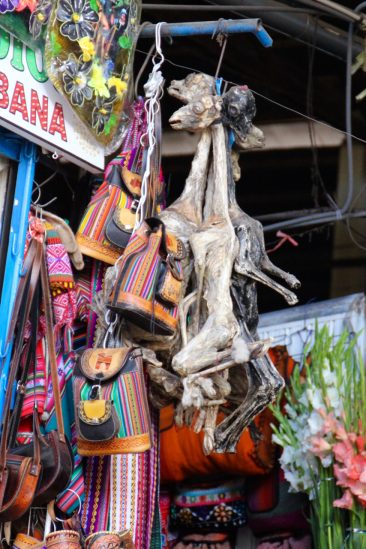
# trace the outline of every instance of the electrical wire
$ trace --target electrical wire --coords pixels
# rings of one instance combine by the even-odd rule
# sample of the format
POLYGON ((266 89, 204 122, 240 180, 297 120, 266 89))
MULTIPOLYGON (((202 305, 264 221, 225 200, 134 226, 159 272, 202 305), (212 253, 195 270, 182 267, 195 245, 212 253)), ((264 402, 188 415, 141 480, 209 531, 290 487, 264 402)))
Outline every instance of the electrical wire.
MULTIPOLYGON (((358 212, 354 214, 349 211, 353 198, 354 181, 353 180, 353 145, 352 138, 366 144, 366 141, 352 134, 352 113, 351 109, 352 93, 352 48, 354 28, 354 24, 352 21, 349 25, 347 45, 346 84, 346 131, 341 130, 325 122, 318 120, 313 117, 284 105, 252 89, 251 90, 254 94, 266 100, 300 116, 318 124, 324 125, 345 135, 347 144, 348 184, 347 196, 342 208, 337 207, 336 212, 325 213, 325 212, 298 217, 263 226, 265 232, 298 227, 302 227, 321 224, 327 224, 344 219, 348 216, 355 217, 360 217, 366 215, 366 211, 358 212)), ((165 57, 166 62, 174 66, 194 72, 200 72, 199 70, 172 62, 172 61, 165 57)), ((356 13, 366 8, 366 0, 355 8, 356 13)), ((241 85, 228 80, 223 79, 226 82, 233 85, 241 85)), ((137 50, 146 55, 147 52, 137 50)))
MULTIPOLYGON (((346 136, 347 132, 328 123, 318 119, 312 117, 303 112, 297 110, 271 98, 255 90, 251 87, 250 89, 253 94, 268 102, 273 104, 287 111, 297 115, 307 120, 326 127, 343 135, 346 136)), ((175 67, 197 73, 203 72, 201 70, 174 62, 165 56, 165 62, 175 67)), ((351 138, 363 144, 366 144, 366 140, 356 135, 351 133, 351 138)), ((223 78, 223 82, 229 84, 236 86, 239 86, 243 84, 240 84, 223 78)), ((144 55, 148 55, 149 52, 137 48, 136 51, 144 55)))

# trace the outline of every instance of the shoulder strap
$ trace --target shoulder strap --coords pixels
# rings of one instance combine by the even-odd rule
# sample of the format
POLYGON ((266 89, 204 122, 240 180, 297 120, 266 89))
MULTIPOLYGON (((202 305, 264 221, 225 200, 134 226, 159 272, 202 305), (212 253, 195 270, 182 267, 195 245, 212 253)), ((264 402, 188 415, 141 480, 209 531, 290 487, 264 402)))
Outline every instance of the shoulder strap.
POLYGON ((60 441, 65 442, 65 435, 64 426, 61 403, 61 398, 58 374, 56 353, 53 329, 53 317, 49 285, 46 263, 45 250, 43 246, 43 250, 41 264, 41 281, 44 304, 46 323, 46 339, 50 363, 50 369, 54 398, 58 435, 60 441))
POLYGON ((7 388, 3 413, 2 432, 0 447, 0 478, 6 467, 6 457, 8 445, 10 416, 10 412, 13 388, 16 380, 23 345, 24 329, 29 316, 39 277, 42 252, 42 244, 36 240, 33 240, 28 250, 23 269, 25 273, 19 284, 7 338, 8 343, 12 338, 19 318, 18 328, 14 345, 7 384, 7 388), (22 313, 20 317, 19 316, 20 311, 22 313))
POLYGON ((15 404, 11 416, 10 423, 9 440, 8 444, 11 449, 16 445, 16 440, 18 432, 21 415, 26 394, 26 386, 30 367, 33 361, 34 369, 34 382, 35 384, 36 368, 36 356, 37 338, 39 315, 39 308, 40 304, 39 299, 39 294, 40 286, 38 281, 31 309, 30 316, 31 331, 29 340, 25 346, 23 346, 23 353, 25 354, 25 358, 22 362, 20 378, 17 384, 17 391, 15 404))

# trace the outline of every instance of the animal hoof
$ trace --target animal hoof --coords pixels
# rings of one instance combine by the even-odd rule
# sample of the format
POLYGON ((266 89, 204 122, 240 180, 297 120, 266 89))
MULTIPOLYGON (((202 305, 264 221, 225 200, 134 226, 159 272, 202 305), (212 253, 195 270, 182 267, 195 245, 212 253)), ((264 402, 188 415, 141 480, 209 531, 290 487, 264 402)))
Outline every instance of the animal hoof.
POLYGON ((291 288, 295 289, 299 289, 301 286, 301 282, 294 276, 292 276, 289 281, 289 284, 291 288))
POLYGON ((292 293, 288 293, 286 297, 286 300, 289 305, 296 305, 298 303, 298 299, 296 295, 292 293))

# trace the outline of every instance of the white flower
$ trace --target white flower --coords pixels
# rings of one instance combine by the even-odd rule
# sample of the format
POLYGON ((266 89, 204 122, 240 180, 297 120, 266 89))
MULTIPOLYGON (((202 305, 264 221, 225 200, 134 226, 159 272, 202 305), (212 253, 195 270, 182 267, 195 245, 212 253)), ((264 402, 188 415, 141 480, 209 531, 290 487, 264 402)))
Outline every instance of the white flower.
POLYGON ((324 421, 321 415, 315 410, 311 413, 311 414, 308 420, 308 423, 311 435, 316 435, 322 430, 324 423, 324 421))
POLYGON ((288 403, 285 406, 285 410, 288 417, 292 419, 296 419, 297 417, 297 413, 295 409, 288 403))
POLYGON ((308 397, 306 392, 304 391, 300 398, 298 399, 301 404, 306 407, 310 406, 309 405, 309 402, 308 397))
POLYGON ((334 387, 332 387, 328 389, 327 393, 330 403, 330 404, 334 411, 339 412, 340 410, 340 404, 341 406, 340 398, 338 390, 334 387))
POLYGON ((336 373, 327 368, 322 371, 322 373, 324 381, 327 386, 336 386, 337 380, 337 378, 336 373))
POLYGON ((317 388, 313 388, 308 388, 306 392, 307 392, 307 396, 310 403, 314 409, 316 409, 325 408, 325 407, 321 391, 317 388))
POLYGON ((333 464, 333 459, 332 454, 330 454, 322 459, 321 460, 322 465, 325 469, 326 468, 333 464))

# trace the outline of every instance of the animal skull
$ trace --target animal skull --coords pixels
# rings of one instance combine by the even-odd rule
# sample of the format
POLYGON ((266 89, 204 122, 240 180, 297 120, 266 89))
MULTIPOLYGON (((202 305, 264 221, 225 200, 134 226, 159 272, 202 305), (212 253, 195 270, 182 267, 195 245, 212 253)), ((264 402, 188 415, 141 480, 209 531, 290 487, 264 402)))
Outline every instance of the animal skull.
POLYGON ((181 108, 173 114, 169 121, 172 128, 176 130, 202 131, 204 129, 210 126, 221 117, 222 101, 219 97, 209 95, 205 95, 199 99, 181 108))

